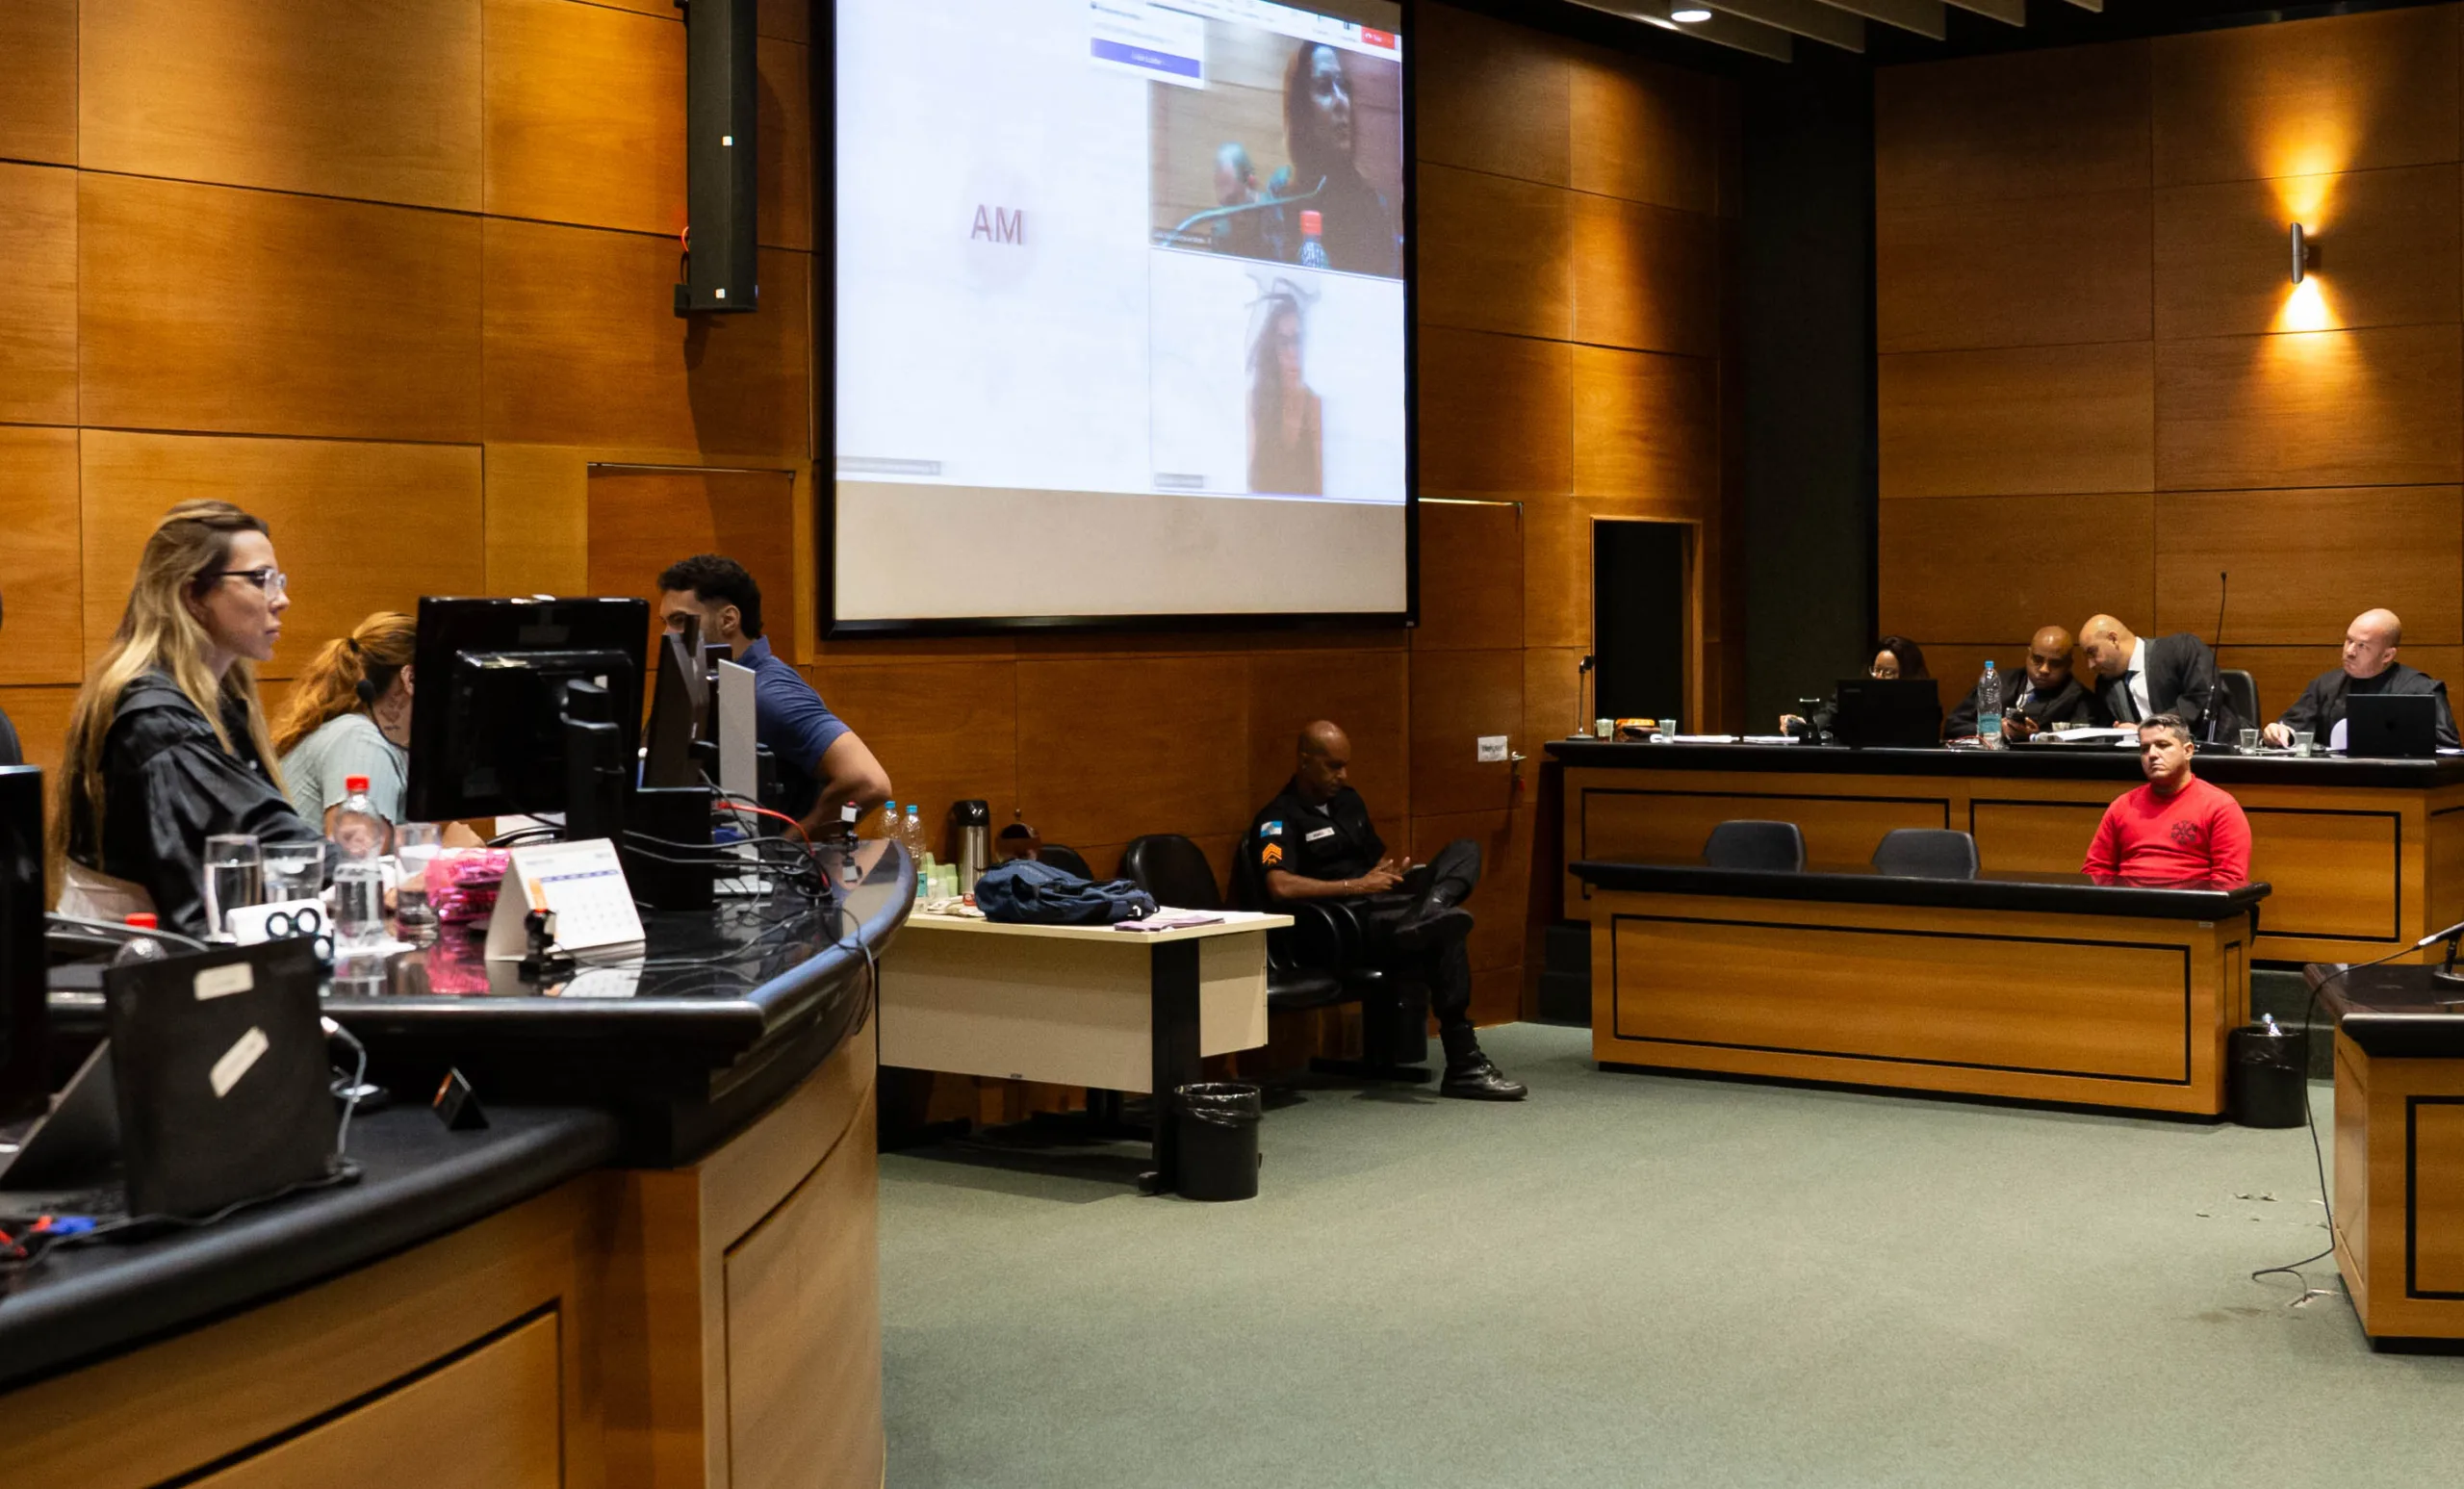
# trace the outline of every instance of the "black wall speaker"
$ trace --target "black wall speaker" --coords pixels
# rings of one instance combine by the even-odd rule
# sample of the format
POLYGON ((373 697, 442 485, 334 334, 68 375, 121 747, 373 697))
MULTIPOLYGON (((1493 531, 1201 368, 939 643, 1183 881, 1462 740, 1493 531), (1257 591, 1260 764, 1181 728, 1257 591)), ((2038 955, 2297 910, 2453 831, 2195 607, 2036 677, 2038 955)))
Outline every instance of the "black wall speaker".
POLYGON ((675 312, 679 317, 700 312, 752 312, 757 308, 757 0, 676 0, 686 25, 687 235, 683 282, 675 287, 675 312))

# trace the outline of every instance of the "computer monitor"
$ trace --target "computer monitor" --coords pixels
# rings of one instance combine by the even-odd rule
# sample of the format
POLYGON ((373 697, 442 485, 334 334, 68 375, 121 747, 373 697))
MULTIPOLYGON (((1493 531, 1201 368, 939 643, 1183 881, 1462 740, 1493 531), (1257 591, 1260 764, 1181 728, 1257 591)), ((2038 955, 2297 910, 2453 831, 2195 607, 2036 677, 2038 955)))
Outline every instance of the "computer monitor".
POLYGON ((2348 695, 2346 727, 2346 753, 2348 757, 2426 758, 2435 756, 2438 699, 2429 695, 2348 695))
POLYGON ((564 692, 568 681, 588 681, 605 688, 629 755, 636 735, 650 620, 648 602, 637 599, 504 600, 426 597, 420 600, 415 655, 416 676, 405 815, 412 820, 429 821, 561 811, 567 807, 568 781, 564 692))
POLYGON ((33 766, 0 767, 0 1123, 42 1112, 49 1094, 44 825, 41 770, 33 766))
POLYGON ((1833 730, 1838 743, 1852 747, 1931 748, 1939 744, 1942 716, 1938 687, 1934 680, 1856 678, 1838 681, 1833 730))

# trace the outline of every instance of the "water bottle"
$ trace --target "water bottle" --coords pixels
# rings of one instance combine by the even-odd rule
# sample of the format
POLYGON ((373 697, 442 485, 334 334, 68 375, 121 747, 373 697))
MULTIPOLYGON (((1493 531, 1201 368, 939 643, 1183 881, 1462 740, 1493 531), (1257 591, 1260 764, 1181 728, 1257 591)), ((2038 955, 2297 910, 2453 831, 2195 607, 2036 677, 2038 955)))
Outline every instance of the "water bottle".
POLYGON ((346 796, 337 809, 332 834, 340 855, 334 871, 334 925, 338 949, 364 947, 385 938, 382 859, 389 832, 385 819, 374 809, 368 793, 369 780, 362 775, 346 778, 346 796))
MULTIPOLYGON (((160 939, 150 935, 137 935, 122 942, 110 961, 114 967, 167 961, 170 954, 160 939)), ((132 928, 149 932, 159 928, 158 916, 151 912, 137 912, 125 916, 125 923, 132 928)))
POLYGON ((894 801, 886 801, 882 809, 882 830, 880 834, 884 839, 895 841, 900 840, 902 824, 898 804, 894 801))
POLYGON ((1320 211, 1304 209, 1300 214, 1300 224, 1302 239, 1298 262, 1304 267, 1322 269, 1330 268, 1329 260, 1322 244, 1322 218, 1320 211))
POLYGON ((920 820, 920 804, 911 802, 907 806, 899 838, 911 862, 919 864, 923 861, 926 851, 926 834, 920 820))
POLYGON ((1977 722, 1979 734, 1988 748, 2000 748, 2003 717, 1996 666, 1992 659, 1987 659, 1979 685, 1977 722))

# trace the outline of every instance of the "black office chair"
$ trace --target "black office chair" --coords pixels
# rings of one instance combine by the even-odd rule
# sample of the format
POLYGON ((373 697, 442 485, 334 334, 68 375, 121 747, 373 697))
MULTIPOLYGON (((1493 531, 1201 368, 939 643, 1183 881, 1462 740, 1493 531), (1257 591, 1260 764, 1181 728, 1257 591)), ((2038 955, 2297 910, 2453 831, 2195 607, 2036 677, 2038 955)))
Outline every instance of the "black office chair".
POLYGON ((1424 985, 1358 963, 1366 935, 1351 907, 1338 900, 1270 904, 1256 860, 1255 841, 1245 834, 1235 849, 1231 888, 1233 905, 1244 910, 1271 910, 1294 916, 1295 926, 1268 934, 1268 1004, 1270 1013, 1359 1002, 1362 1012, 1362 1060, 1312 1059, 1314 1070, 1372 1080, 1426 1081, 1428 993, 1424 985))
POLYGON ((1202 911, 1219 911, 1225 906, 1205 855, 1192 839, 1177 834, 1141 835, 1126 846, 1120 860, 1120 874, 1147 891, 1161 907, 1202 911))
POLYGON ((2241 728, 2263 728, 2264 720, 2259 711, 2259 702, 2253 675, 2246 670, 2225 669, 2219 672, 2220 683, 2241 728))
POLYGON ((1091 881, 1096 877, 1083 857, 1071 848, 1058 844, 1046 843, 1040 846, 1035 856, 1039 861, 1091 881))
POLYGON ((1720 822, 1707 837, 1702 856, 1708 866, 1732 869, 1793 872, 1803 871, 1806 865, 1806 851, 1802 833, 1796 824, 1788 822, 1739 819, 1720 822))
POLYGON ((1884 874, 1894 876, 1973 880, 1978 876, 1981 865, 1973 835, 1961 830, 1897 829, 1886 833, 1872 856, 1871 865, 1884 874))

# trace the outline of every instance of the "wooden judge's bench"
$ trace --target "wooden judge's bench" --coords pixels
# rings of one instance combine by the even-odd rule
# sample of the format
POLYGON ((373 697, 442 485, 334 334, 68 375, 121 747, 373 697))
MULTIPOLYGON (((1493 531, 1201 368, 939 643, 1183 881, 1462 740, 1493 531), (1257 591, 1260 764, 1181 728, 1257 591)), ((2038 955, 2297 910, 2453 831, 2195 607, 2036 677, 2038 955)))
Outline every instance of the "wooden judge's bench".
MULTIPOLYGON (((1580 860, 1682 861, 1696 857, 1716 823, 1740 818, 1794 821, 1803 832, 1811 862, 1863 863, 1892 828, 1954 828, 1973 834, 1986 871, 2075 873, 2106 805, 2143 780, 2133 753, 2099 747, 2032 746, 2000 751, 1864 749, 1804 745, 1652 744, 1565 739, 1546 747, 1563 781, 1564 915, 1588 922, 1594 890, 1570 871, 1580 860)), ((2464 918, 2464 757, 2402 760, 2201 756, 2197 775, 2232 792, 2248 816, 2253 837, 2251 878, 2273 886, 2259 916, 2255 959, 2286 963, 2366 961, 2464 918)))

